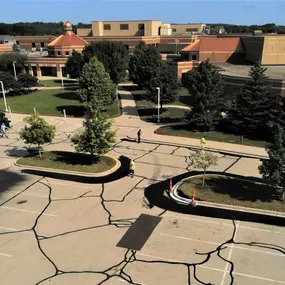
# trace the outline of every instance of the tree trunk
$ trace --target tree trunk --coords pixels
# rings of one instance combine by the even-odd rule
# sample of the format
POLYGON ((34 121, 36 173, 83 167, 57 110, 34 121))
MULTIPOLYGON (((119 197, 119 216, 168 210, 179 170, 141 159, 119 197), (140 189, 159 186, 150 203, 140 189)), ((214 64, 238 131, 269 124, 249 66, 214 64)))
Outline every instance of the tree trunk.
POLYGON ((91 165, 93 165, 93 161, 94 151, 89 152, 91 153, 91 165))
POLYGON ((204 169, 203 176, 202 187, 206 186, 205 185, 205 181, 206 169, 204 169))
POLYGON ((38 144, 38 149, 40 158, 42 159, 42 154, 41 153, 40 146, 38 144))

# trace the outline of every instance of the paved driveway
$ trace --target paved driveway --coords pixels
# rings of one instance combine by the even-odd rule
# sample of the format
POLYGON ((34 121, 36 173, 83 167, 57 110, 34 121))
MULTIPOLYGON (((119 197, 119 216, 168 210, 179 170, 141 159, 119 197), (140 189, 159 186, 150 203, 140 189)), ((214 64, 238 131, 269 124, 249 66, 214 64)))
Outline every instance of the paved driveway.
MULTIPOLYGON (((155 207, 149 208, 144 196, 145 188, 150 185, 185 172, 187 167, 187 158, 191 151, 185 148, 178 148, 156 144, 139 144, 120 140, 110 154, 118 157, 123 156, 135 159, 137 167, 135 178, 130 178, 123 175, 107 183, 90 184, 22 173, 13 164, 15 156, 23 154, 23 143, 18 139, 17 128, 22 127, 20 121, 11 134, 9 139, 0 141, 0 232, 0 284, 6 285, 15 284, 21 285, 42 284, 56 285, 69 284, 105 284, 109 285, 120 284, 168 285, 177 284, 214 284, 223 285, 238 284, 242 285, 285 284, 284 270, 285 258, 285 229, 281 227, 223 219, 202 217, 171 212, 155 207), (116 246, 133 223, 143 213, 163 218, 140 252, 116 246)), ((258 176, 257 166, 261 163, 255 159, 240 159, 236 157, 220 155, 219 163, 214 169, 235 173, 258 176)), ((54 143, 47 149, 73 150, 67 136, 82 127, 80 122, 69 125, 58 124, 57 135, 54 143)), ((117 126, 119 136, 123 137, 128 130, 127 126, 117 126)))

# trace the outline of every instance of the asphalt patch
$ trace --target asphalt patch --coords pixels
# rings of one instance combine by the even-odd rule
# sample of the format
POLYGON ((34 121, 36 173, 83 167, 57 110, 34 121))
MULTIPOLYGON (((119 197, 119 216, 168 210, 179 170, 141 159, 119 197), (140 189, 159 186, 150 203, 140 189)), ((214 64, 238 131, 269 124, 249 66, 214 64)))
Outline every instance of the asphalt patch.
POLYGON ((162 219, 161 217, 148 215, 144 214, 141 214, 131 227, 128 230, 122 238, 117 245, 117 247, 119 247, 136 250, 137 251, 141 250, 142 248, 149 238, 154 230, 160 222, 162 219))

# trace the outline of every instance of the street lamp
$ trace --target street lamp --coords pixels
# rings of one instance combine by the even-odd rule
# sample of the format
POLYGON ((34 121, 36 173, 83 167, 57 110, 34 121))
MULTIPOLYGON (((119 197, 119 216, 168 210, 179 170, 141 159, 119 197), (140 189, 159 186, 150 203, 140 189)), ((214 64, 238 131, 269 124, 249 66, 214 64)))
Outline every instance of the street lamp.
POLYGON ((14 75, 16 82, 17 80, 17 76, 15 64, 18 62, 14 61, 13 62, 14 75))
POLYGON ((6 100, 4 87, 3 82, 4 81, 0 81, 1 87, 2 87, 2 91, 4 102, 5 108, 5 112, 8 112, 7 104, 6 100))
POLYGON ((159 124, 160 120, 160 87, 155 88, 157 89, 158 95, 158 107, 157 105, 158 113, 158 117, 157 121, 159 124))

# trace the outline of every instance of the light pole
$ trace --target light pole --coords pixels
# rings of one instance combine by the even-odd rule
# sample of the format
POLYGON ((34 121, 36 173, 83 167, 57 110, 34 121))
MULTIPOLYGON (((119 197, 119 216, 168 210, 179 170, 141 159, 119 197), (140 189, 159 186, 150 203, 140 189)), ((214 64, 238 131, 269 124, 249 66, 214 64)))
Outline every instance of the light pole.
POLYGON ((160 120, 160 87, 155 88, 157 89, 158 95, 158 107, 157 105, 158 111, 158 117, 157 121, 159 124, 160 120))
POLYGON ((15 79, 17 82, 17 76, 15 64, 18 62, 14 61, 13 62, 13 66, 15 79))
POLYGON ((2 87, 2 91, 4 102, 5 108, 5 112, 8 112, 7 104, 6 100, 4 87, 3 82, 4 81, 0 81, 1 87, 2 87))

